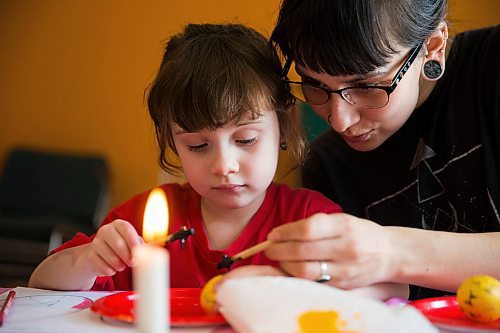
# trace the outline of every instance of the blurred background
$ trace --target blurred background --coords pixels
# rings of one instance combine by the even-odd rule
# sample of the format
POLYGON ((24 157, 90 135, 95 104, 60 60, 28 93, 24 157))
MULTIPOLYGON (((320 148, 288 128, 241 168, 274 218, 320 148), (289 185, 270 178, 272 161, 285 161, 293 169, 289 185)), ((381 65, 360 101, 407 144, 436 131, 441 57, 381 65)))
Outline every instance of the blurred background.
MULTIPOLYGON (((272 30, 279 6, 279 0, 209 0, 149 0, 143 1, 125 0, 0 0, 0 169, 7 151, 19 145, 72 152, 103 154, 110 164, 111 207, 158 183, 159 172, 154 132, 144 102, 144 91, 155 75, 161 59, 164 45, 169 36, 178 32, 189 22, 237 22, 249 25, 268 36, 272 30)), ((449 7, 452 29, 457 31, 500 23, 500 0, 452 0, 449 7)), ((292 176, 285 180, 295 186, 297 177, 292 176)))
MULTIPOLYGON (((149 189, 165 179, 158 166, 154 130, 144 102, 144 93, 158 69, 166 40, 189 23, 244 23, 269 36, 277 17, 280 2, 276 0, 208 0, 144 0, 0 0, 0 170, 4 169, 9 151, 19 146, 72 154, 101 156, 107 163, 109 184, 106 211, 141 191, 149 189)), ((500 0, 450 0, 449 5, 451 33, 500 23, 500 0)), ((298 186, 298 171, 283 176, 294 163, 285 157, 281 162, 276 181, 298 186)))

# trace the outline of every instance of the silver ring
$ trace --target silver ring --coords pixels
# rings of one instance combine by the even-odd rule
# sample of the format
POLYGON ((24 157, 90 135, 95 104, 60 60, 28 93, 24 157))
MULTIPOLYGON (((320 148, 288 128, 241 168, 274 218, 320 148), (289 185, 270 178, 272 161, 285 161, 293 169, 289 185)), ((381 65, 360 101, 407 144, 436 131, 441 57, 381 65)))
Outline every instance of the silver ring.
POLYGON ((320 267, 320 277, 315 281, 321 283, 322 283, 330 281, 332 277, 328 273, 328 267, 327 262, 323 261, 319 261, 320 267))

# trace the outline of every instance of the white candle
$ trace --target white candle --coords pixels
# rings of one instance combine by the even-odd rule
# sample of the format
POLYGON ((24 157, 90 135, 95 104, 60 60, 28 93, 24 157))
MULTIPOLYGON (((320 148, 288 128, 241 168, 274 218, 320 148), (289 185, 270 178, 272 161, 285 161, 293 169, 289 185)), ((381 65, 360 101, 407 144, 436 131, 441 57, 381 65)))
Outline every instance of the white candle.
POLYGON ((133 274, 134 288, 137 294, 136 304, 134 309, 137 327, 140 333, 164 333, 169 332, 170 315, 169 300, 169 255, 167 249, 152 245, 145 244, 135 248, 133 254, 136 264, 133 270, 133 274))
POLYGON ((146 242, 153 242, 158 238, 164 238, 168 233, 168 207, 166 195, 161 188, 155 188, 150 192, 145 209, 143 223, 143 237, 147 244, 135 247, 132 254, 136 265, 133 270, 134 289, 137 295, 136 303, 134 308, 137 326, 140 333, 165 333, 170 331, 169 327, 170 321, 169 282, 169 255, 167 250, 161 247, 149 244, 146 242))

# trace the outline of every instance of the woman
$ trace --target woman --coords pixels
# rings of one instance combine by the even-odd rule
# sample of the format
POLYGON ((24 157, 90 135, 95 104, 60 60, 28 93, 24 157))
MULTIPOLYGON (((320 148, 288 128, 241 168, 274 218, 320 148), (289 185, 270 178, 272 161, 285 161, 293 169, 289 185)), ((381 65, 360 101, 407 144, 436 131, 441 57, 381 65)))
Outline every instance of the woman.
POLYGON ((331 276, 330 285, 347 289, 383 282, 408 283, 415 286, 410 297, 421 298, 455 292, 461 281, 472 274, 487 274, 500 278, 500 73, 500 27, 496 27, 460 34, 450 41, 446 20, 446 0, 315 0, 284 0, 270 41, 284 54, 287 68, 295 68, 300 80, 287 73, 297 97, 305 100, 332 127, 312 143, 311 154, 303 169, 303 185, 321 192, 342 206, 346 214, 318 215, 276 228, 268 237, 276 243, 265 252, 272 260, 279 260, 284 273, 314 280, 325 273, 331 276))

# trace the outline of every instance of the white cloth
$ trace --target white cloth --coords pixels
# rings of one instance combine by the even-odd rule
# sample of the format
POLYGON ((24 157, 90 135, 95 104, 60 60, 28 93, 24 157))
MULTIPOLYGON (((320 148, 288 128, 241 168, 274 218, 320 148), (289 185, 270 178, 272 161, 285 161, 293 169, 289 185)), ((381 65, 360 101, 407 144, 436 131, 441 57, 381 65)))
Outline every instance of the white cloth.
POLYGON ((274 277, 261 276, 234 279, 224 282, 217 291, 217 301, 220 306, 220 311, 233 328, 239 333, 289 333, 316 332, 315 330, 305 330, 301 329, 298 318, 303 314, 312 311, 319 314, 326 313, 338 315, 339 319, 328 323, 329 330, 325 327, 320 327, 317 332, 326 333, 354 332, 361 333, 414 333, 437 333, 438 331, 420 312, 411 306, 397 307, 391 307, 379 301, 355 295, 349 292, 318 283, 302 279, 286 277, 274 277))

